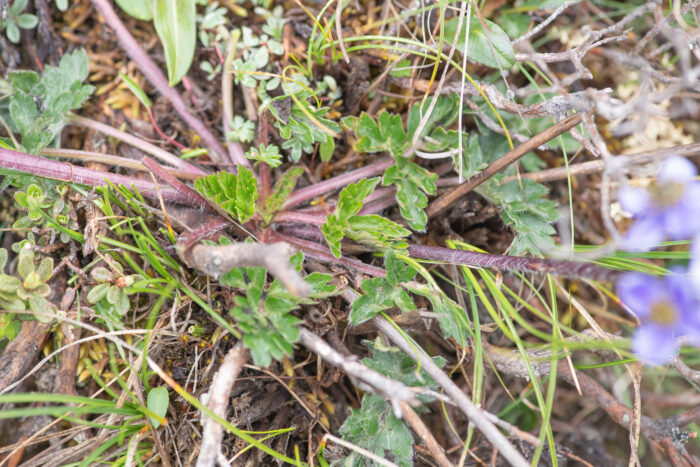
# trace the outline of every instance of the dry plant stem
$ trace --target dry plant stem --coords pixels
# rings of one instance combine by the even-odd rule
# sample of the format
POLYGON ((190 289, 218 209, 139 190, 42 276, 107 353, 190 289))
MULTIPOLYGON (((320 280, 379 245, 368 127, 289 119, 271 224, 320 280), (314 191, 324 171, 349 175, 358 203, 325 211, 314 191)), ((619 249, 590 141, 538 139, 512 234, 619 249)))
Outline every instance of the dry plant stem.
POLYGON ((431 432, 418 415, 409 404, 402 402, 401 406, 405 420, 411 427, 415 433, 419 436, 430 452, 438 466, 443 467, 453 467, 453 463, 449 461, 442 447, 433 436, 431 432))
MULTIPOLYGON (((48 148, 41 151, 41 156, 64 158, 84 161, 97 162, 138 171, 145 171, 143 165, 138 161, 117 156, 103 154, 101 153, 70 149, 64 149, 48 148)), ((163 167, 163 169, 168 173, 180 179, 195 180, 205 174, 163 167)))
POLYGON ((344 174, 306 187, 292 192, 283 206, 283 209, 287 209, 326 193, 343 187, 358 180, 380 174, 389 167, 394 164, 394 160, 390 158, 385 158, 356 170, 348 172, 344 174))
POLYGON ((507 461, 513 466, 522 467, 530 466, 523 456, 507 439, 499 430, 470 399, 432 360, 421 348, 410 345, 399 331, 394 328, 387 320, 381 317, 375 316, 372 320, 373 324, 395 344, 414 360, 419 361, 424 371, 436 381, 459 408, 484 435, 507 461))
MULTIPOLYGON (((226 355, 223 362, 214 377, 208 392, 207 406, 217 415, 225 419, 232 388, 236 379, 248 357, 248 351, 239 341, 226 355)), ((221 443, 223 436, 223 427, 209 417, 203 415, 203 422, 202 439, 196 467, 213 467, 221 449, 221 443)))
MULTIPOLYGON (((160 148, 140 138, 97 121, 69 113, 67 123, 76 125, 91 129, 115 138, 148 154, 185 172, 200 175, 206 175, 206 172, 171 153, 160 148)), ((51 152, 56 150, 49 149, 51 152)))
POLYGON ((48 332, 51 328, 51 323, 46 323, 38 321, 24 321, 19 333, 5 348, 0 359, 0 391, 4 390, 8 386, 29 369, 31 363, 42 348, 43 344, 48 332))
POLYGON ((581 121, 581 115, 575 114, 550 127, 504 155, 492 163, 478 175, 449 191, 432 202, 426 210, 426 214, 431 218, 441 213, 447 209, 456 201, 490 178, 491 177, 531 151, 561 134, 578 125, 581 121))
POLYGON ((264 267, 274 276, 278 278, 289 291, 299 296, 305 297, 309 295, 311 290, 309 285, 289 262, 289 257, 297 251, 289 244, 280 242, 271 244, 253 243, 239 243, 219 246, 205 245, 196 245, 188 249, 178 245, 178 253, 183 261, 189 266, 203 272, 209 276, 217 279, 237 267, 264 267))
MULTIPOLYGON (((158 194, 155 189, 153 183, 140 179, 121 175, 92 170, 84 167, 73 165, 69 163, 55 161, 11 150, 0 148, 0 167, 27 173, 46 178, 96 187, 108 184, 106 180, 116 185, 124 185, 129 188, 133 186, 146 197, 153 199, 158 199, 158 194)), ((161 188, 160 194, 164 200, 188 205, 190 200, 176 191, 168 188, 161 188)))
MULTIPOLYGON (((684 414, 664 419, 658 419, 642 416, 641 421, 641 432, 650 439, 660 444, 676 465, 685 465, 684 458, 687 454, 682 443, 675 442, 673 438, 681 434, 680 429, 700 414, 700 407, 695 407, 684 414)), ((627 430, 631 429, 634 418, 634 411, 619 401, 592 378, 583 372, 577 371, 576 378, 585 397, 593 399, 609 416, 615 422, 627 430)), ((497 347, 484 343, 485 349, 497 370, 507 374, 523 378, 528 378, 529 374, 525 365, 519 355, 509 350, 497 347)), ((547 376, 550 371, 550 357, 538 357, 532 355, 529 359, 532 366, 542 377, 547 376)), ((557 369, 557 377, 573 385, 574 381, 570 368, 558 364, 557 369)))
MULTIPOLYGON (((630 166, 659 161, 667 157, 692 157, 700 155, 700 143, 692 143, 690 144, 655 150, 634 154, 614 156, 614 161, 624 166, 630 166)), ((595 173, 605 170, 606 162, 602 160, 591 161, 570 165, 568 173, 565 167, 554 168, 530 173, 522 174, 520 178, 529 178, 539 182, 546 182, 564 179, 569 176, 584 175, 595 173)), ((507 177, 504 182, 516 179, 514 177, 507 177)))
MULTIPOLYGON (((227 154, 213 134, 199 118, 190 113, 187 105, 182 97, 174 88, 170 87, 164 74, 160 69, 144 51, 119 18, 108 0, 92 0, 93 5, 102 15, 107 23, 114 31, 122 47, 136 64, 138 68, 157 90, 172 103, 173 108, 194 131, 199 134, 210 151, 209 156, 216 162, 228 162, 227 154)), ((242 155, 241 149, 241 158, 230 162, 248 167, 249 163, 242 155)))
POLYGON ((80 339, 81 329, 65 323, 60 326, 64 334, 63 345, 65 348, 61 355, 60 364, 56 378, 54 389, 56 393, 72 395, 77 395, 75 384, 80 350, 80 346, 71 344, 80 339))
POLYGON ((401 402, 406 402, 411 405, 417 406, 421 403, 416 397, 416 393, 409 387, 400 382, 387 377, 361 363, 357 357, 346 357, 331 347, 322 339, 302 326, 299 330, 299 342, 308 349, 320 356, 323 360, 340 369, 353 379, 358 387, 364 390, 368 389, 389 400, 397 418, 402 418, 401 402))

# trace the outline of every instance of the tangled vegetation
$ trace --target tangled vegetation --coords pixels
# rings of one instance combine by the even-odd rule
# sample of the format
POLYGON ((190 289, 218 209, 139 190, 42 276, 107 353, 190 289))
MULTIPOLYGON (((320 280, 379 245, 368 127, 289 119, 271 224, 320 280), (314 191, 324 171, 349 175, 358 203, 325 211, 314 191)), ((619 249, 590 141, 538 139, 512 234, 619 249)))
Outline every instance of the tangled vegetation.
POLYGON ((526 0, 347 1, 209 0, 0 0, 0 236, 0 466, 146 465, 449 466, 478 465, 699 465, 700 365, 700 183, 696 167, 700 87, 700 1, 526 0))

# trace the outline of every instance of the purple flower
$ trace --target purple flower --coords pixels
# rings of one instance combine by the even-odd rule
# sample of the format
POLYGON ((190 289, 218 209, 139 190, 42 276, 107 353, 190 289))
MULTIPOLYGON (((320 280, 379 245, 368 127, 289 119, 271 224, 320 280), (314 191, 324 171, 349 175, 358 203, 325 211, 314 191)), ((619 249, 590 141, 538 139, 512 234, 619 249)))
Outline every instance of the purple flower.
POLYGON ((650 365, 664 365, 678 352, 678 339, 684 336, 700 343, 700 308, 692 287, 689 276, 674 271, 675 274, 660 278, 636 272, 624 274, 617 282, 617 294, 624 304, 640 319, 641 323, 632 339, 632 350, 639 359, 650 365))
POLYGON ((700 183, 694 181, 698 171, 693 164, 682 158, 670 158, 664 162, 656 179, 647 189, 625 186, 618 191, 618 199, 623 209, 634 215, 636 219, 626 234, 624 248, 635 251, 644 251, 653 248, 666 239, 677 240, 692 238, 700 229, 700 183))

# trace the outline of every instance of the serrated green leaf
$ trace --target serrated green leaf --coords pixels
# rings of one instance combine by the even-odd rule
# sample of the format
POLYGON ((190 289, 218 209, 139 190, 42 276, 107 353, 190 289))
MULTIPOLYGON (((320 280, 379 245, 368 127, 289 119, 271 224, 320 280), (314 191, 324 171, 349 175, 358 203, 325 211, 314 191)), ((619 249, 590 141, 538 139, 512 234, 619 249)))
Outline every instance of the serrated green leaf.
POLYGON ((8 79, 12 87, 17 90, 20 90, 28 94, 30 93, 33 87, 39 83, 40 79, 39 75, 36 72, 27 70, 20 70, 18 71, 13 71, 8 74, 8 79))
POLYGON ((262 214, 262 218, 266 224, 269 224, 275 213, 280 210, 286 201, 289 195, 295 186, 298 179, 303 174, 303 169, 300 167, 293 167, 285 172, 276 182, 273 188, 272 193, 267 199, 265 203, 265 207, 262 214))
POLYGON ((396 186, 397 190, 396 197, 402 216, 408 223, 411 228, 417 231, 424 231, 427 221, 427 216, 424 211, 428 201, 426 194, 435 194, 437 175, 432 173, 412 162, 408 162, 404 159, 399 159, 396 164, 388 168, 385 172, 382 182, 384 186, 392 184, 396 186))
MULTIPOLYGON (((351 414, 342 425, 339 431, 343 438, 372 452, 383 458, 388 457, 401 467, 412 467, 413 448, 413 439, 411 433, 401 420, 394 415, 390 406, 382 397, 375 394, 364 394, 361 409, 353 409, 351 414)), ((365 458, 357 453, 351 453, 342 463, 347 466, 360 467, 365 465, 365 458)))
POLYGON ((380 249, 402 249, 407 248, 408 244, 403 237, 410 235, 410 231, 398 224, 386 218, 376 215, 368 215, 366 216, 354 216, 349 219, 348 224, 344 232, 346 236, 360 243, 380 249))
POLYGON ((148 393, 147 400, 147 408, 161 419, 148 415, 149 419, 154 428, 158 428, 161 424, 161 420, 166 415, 169 404, 169 395, 167 387, 166 385, 151 389, 148 393))
POLYGON ((377 121, 367 114, 363 112, 357 122, 357 126, 356 133, 358 138, 357 147, 359 151, 372 153, 373 152, 389 151, 396 158, 401 156, 408 146, 409 142, 401 120, 401 116, 384 111, 379 116, 377 121))
POLYGON ((154 26, 159 37, 165 53, 169 84, 173 86, 180 82, 190 68, 194 55, 196 40, 196 21, 195 0, 155 0, 154 17, 154 26))
POLYGON ((153 3, 149 1, 135 0, 116 0, 116 2, 123 11, 135 18, 142 21, 151 21, 153 18, 153 3))
POLYGON ((463 346, 467 344, 468 329, 466 327, 464 311, 459 305, 450 299, 441 291, 424 284, 418 285, 413 284, 409 289, 413 293, 423 296, 429 299, 432 305, 442 332, 446 338, 453 338, 459 345, 463 346))
POLYGON ((384 257, 387 274, 386 278, 389 283, 395 286, 412 280, 416 273, 415 269, 405 263, 398 258, 393 250, 388 250, 384 257))
POLYGON ((245 167, 239 167, 236 179, 236 195, 235 204, 237 216, 241 223, 244 223, 251 219, 255 213, 255 203, 258 197, 257 182, 251 171, 245 167))
POLYGON ((351 183, 340 192, 338 203, 333 214, 338 220, 347 220, 358 213, 362 207, 364 200, 374 189, 381 179, 375 178, 371 179, 363 179, 355 183, 351 183))
POLYGON ((364 294, 353 302, 350 314, 348 318, 350 323, 354 325, 360 324, 370 319, 380 312, 392 308, 396 306, 404 312, 412 311, 416 309, 415 305, 408 294, 403 288, 392 285, 385 278, 373 278, 362 281, 362 290, 364 294))
MULTIPOLYGON (((477 62, 492 68, 500 68, 508 69, 515 64, 514 51, 508 36, 501 27, 489 20, 473 16, 470 20, 469 29, 468 57, 477 62), (489 30, 485 31, 482 25, 482 19, 489 30)), ((444 29, 444 35, 447 41, 454 41, 458 50, 463 53, 465 46, 465 36, 467 24, 464 20, 461 29, 457 35, 458 18, 455 17, 445 22, 444 29)))

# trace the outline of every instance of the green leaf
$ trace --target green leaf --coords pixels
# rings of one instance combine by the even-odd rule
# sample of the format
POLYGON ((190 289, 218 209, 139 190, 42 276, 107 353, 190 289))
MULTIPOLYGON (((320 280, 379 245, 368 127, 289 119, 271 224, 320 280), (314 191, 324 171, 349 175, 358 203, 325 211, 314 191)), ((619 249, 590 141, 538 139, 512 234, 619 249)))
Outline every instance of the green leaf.
POLYGON ((255 214, 255 202, 258 197, 257 182, 249 169, 240 166, 238 175, 222 172, 198 178, 195 182, 195 190, 225 211, 242 222, 246 222, 255 214))
POLYGON ((31 29, 35 27, 38 23, 38 19, 35 15, 31 14, 21 14, 16 18, 16 22, 17 26, 23 29, 31 29))
POLYGON ((0 272, 4 271, 4 269, 7 263, 8 257, 8 253, 7 249, 3 248, 0 248, 0 272))
POLYGON ((366 216, 354 216, 349 219, 347 227, 344 232, 346 236, 360 243, 380 249, 404 249, 408 247, 407 242, 402 238, 410 235, 411 232, 400 225, 386 218, 376 215, 368 215, 366 216))
POLYGON ((123 11, 135 18, 142 21, 151 21, 153 18, 153 2, 149 1, 135 0, 116 0, 116 2, 123 11))
POLYGON ((143 90, 138 84, 125 74, 121 71, 119 71, 119 75, 124 82, 127 86, 130 91, 134 94, 144 107, 149 108, 151 107, 151 101, 143 90))
POLYGON ((263 221, 268 225, 275 213, 281 209, 296 184, 298 179, 302 174, 304 170, 300 167, 293 167, 285 172, 276 182, 271 194, 267 199, 262 214, 263 221))
POLYGON ((167 413, 169 402, 169 395, 167 387, 166 385, 151 389, 148 393, 147 400, 147 408, 152 412, 157 415, 160 419, 149 415, 149 419, 154 428, 158 428, 161 423, 161 419, 164 418, 167 413))
POLYGON ((338 203, 333 213, 328 215, 326 221, 321 229, 331 250, 336 257, 340 257, 341 253, 340 243, 346 231, 350 230, 350 218, 356 214, 362 207, 364 200, 374 189, 379 182, 379 178, 372 179, 364 179, 349 185, 340 192, 338 203))
POLYGON ((12 87, 17 90, 20 90, 26 93, 30 93, 32 89, 35 85, 39 83, 40 79, 39 75, 36 72, 27 70, 21 70, 17 71, 13 71, 8 74, 8 79, 12 87))
MULTIPOLYGON (((492 68, 509 68, 515 64, 514 53, 509 37, 501 27, 487 19, 483 19, 487 29, 483 28, 480 18, 474 15, 470 20, 469 29, 468 57, 477 62, 492 68)), ((444 35, 447 41, 454 41, 458 50, 464 54, 465 43, 466 21, 463 21, 461 30, 457 36, 457 26, 459 18, 455 17, 447 21, 444 26, 444 35)))
POLYGON ((384 111, 379 116, 377 121, 367 114, 363 112, 357 121, 357 126, 355 130, 358 137, 357 148, 359 151, 372 153, 375 152, 390 151, 394 158, 400 157, 410 144, 399 115, 384 111))
POLYGON ((334 153, 335 148, 335 144, 334 139, 330 135, 326 135, 326 140, 321 143, 319 149, 320 158, 323 162, 327 162, 331 160, 334 153))
POLYGON ((340 192, 338 203, 334 212, 333 216, 340 220, 347 220, 352 216, 356 215, 360 210, 366 197, 372 192, 381 179, 375 178, 371 179, 363 179, 355 183, 351 183, 340 192))
POLYGON ((265 146, 261 144, 259 148, 252 147, 245 155, 246 158, 256 161, 256 164, 263 162, 267 163, 270 167, 275 168, 281 165, 282 161, 282 156, 279 151, 279 149, 276 145, 272 144, 265 146))
POLYGON ((348 318, 350 323, 354 325, 360 324, 370 319, 380 312, 392 308, 396 306, 404 312, 412 311, 416 309, 415 305, 408 294, 403 288, 393 285, 383 278, 365 279, 362 283, 362 289, 365 294, 354 301, 348 318))
POLYGON ((385 254, 384 261, 385 259, 385 266, 387 273, 386 279, 391 285, 396 286, 402 283, 406 283, 414 278, 416 271, 410 266, 401 261, 392 250, 388 250, 385 254))
POLYGON ((17 272, 23 279, 28 277, 31 273, 35 271, 34 258, 34 252, 31 250, 26 248, 22 248, 19 253, 17 268, 17 272))
POLYGON ((91 288, 91 289, 88 293, 87 298, 88 302, 94 304, 102 300, 107 294, 111 284, 103 283, 95 286, 91 288))
MULTIPOLYGON (((47 300, 41 296, 31 295, 28 300, 29 309, 40 313, 52 313, 53 309, 51 303, 47 300)), ((39 314, 35 315, 37 320, 44 323, 51 322, 53 318, 45 315, 39 314)))
MULTIPOLYGON (((422 138, 431 133, 436 127, 447 128, 456 120, 458 113, 458 96, 455 94, 450 96, 438 96, 432 111, 427 120, 420 137, 422 138)), ((434 97, 429 97, 424 104, 412 104, 407 121, 407 133, 413 140, 421 120, 425 115, 433 101, 434 97)))
POLYGON ((195 0, 155 0, 154 25, 164 49, 166 60, 169 84, 173 86, 179 82, 189 69, 194 56, 196 41, 196 21, 195 0))
POLYGON ((491 180, 478 189, 482 193, 499 207, 504 223, 512 229, 516 235, 510 249, 510 254, 515 255, 530 253, 540 256, 542 251, 554 247, 554 242, 552 237, 556 232, 551 224, 557 220, 558 214, 555 202, 546 198, 548 191, 545 186, 530 179, 522 179, 520 182, 516 180, 498 186, 496 180, 491 180))
POLYGON ((23 91, 18 89, 10 97, 9 108, 10 114, 20 133, 24 134, 27 129, 35 120, 38 114, 38 108, 33 98, 28 94, 23 91))
POLYGON ((230 131, 226 135, 227 139, 234 141, 247 143, 252 142, 255 136, 255 123, 240 116, 236 115, 229 123, 230 131))
POLYGON ((241 223, 244 223, 251 219, 255 213, 255 203, 258 197, 257 182, 251 171, 245 167, 239 167, 238 171, 238 175, 236 179, 236 194, 235 205, 237 216, 241 223))
POLYGON ((400 157, 395 164, 386 170, 382 181, 383 186, 394 184, 397 189, 396 197, 402 217, 406 220, 411 228, 417 231, 424 231, 427 221, 427 216, 424 211, 428 200, 426 194, 433 195, 436 191, 436 185, 437 175, 432 173, 412 162, 400 157))
POLYGON ((456 303, 450 299, 440 290, 436 290, 428 285, 422 284, 418 285, 412 284, 408 289, 413 293, 423 296, 429 299, 433 307, 433 310, 437 317, 438 322, 443 333, 446 338, 453 338, 460 345, 467 345, 467 336, 468 332, 464 317, 464 310, 456 303))
MULTIPOLYGON (((362 404, 360 409, 352 409, 352 413, 345 421, 339 431, 343 438, 372 452, 383 458, 389 459, 401 467, 409 467, 413 465, 413 439, 411 433, 402 421, 395 416, 389 404, 379 395, 367 393, 362 397, 362 404)), ((365 458, 359 454, 352 452, 342 463, 346 466, 360 467, 365 465, 365 458)))
POLYGON ((17 289, 21 287, 21 283, 20 279, 14 276, 9 275, 5 274, 0 274, 0 292, 14 293, 17 289))

